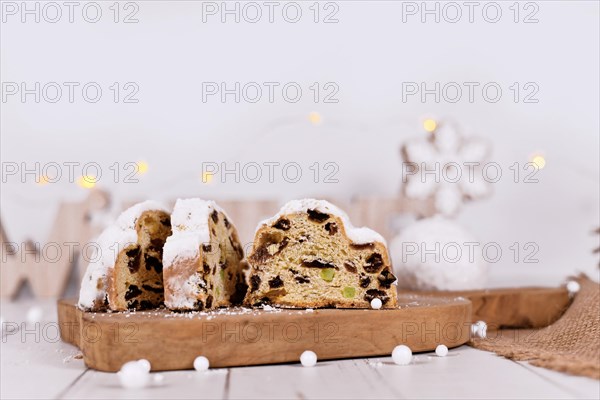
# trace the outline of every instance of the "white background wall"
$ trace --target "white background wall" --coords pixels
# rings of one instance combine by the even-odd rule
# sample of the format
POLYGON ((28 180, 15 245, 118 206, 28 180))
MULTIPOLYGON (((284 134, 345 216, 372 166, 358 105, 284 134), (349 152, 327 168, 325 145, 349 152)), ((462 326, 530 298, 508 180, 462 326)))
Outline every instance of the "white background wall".
MULTIPOLYGON (((436 24, 434 15, 404 14, 416 3, 385 1, 336 1, 338 23, 313 23, 312 2, 299 2, 303 15, 298 23, 287 23, 282 16, 283 3, 275 8, 274 23, 268 21, 267 6, 261 1, 262 19, 254 24, 228 14, 225 24, 218 15, 203 15, 203 2, 138 1, 137 23, 114 23, 111 2, 99 2, 103 15, 98 23, 87 23, 82 16, 83 1, 75 10, 73 23, 68 22, 68 8, 59 2, 63 14, 60 22, 34 21, 34 15, 13 15, 4 2, 1 35, 1 81, 33 84, 37 82, 96 82, 104 89, 100 102, 87 103, 76 88, 74 102, 68 102, 66 88, 57 104, 10 95, 1 102, 1 159, 5 163, 96 162, 102 165, 104 174, 98 186, 110 189, 120 199, 141 198, 169 199, 178 196, 288 199, 307 196, 334 196, 346 198, 357 195, 398 193, 401 179, 399 147, 405 139, 424 134, 420 124, 425 116, 448 117, 460 123, 466 133, 484 136, 494 143, 493 160, 501 164, 507 177, 494 186, 494 197, 465 207, 458 219, 483 241, 539 243, 539 264, 512 264, 509 257, 492 269, 497 279, 525 282, 541 275, 561 277, 578 270, 595 271, 596 258, 590 253, 599 240, 589 232, 599 224, 599 4, 594 1, 541 1, 519 4, 519 23, 514 22, 513 2, 498 2, 503 15, 497 23, 488 23, 481 12, 488 2, 479 2, 469 23, 468 7, 458 1, 463 16, 456 24, 444 20, 454 18, 456 8, 438 2, 441 20, 436 24), (208 186, 200 182, 201 162, 235 162, 296 161, 303 167, 303 179, 292 185, 276 174, 274 183, 219 182, 220 175, 208 186), (235 82, 298 82, 304 94, 297 104, 284 101, 279 90, 273 103, 264 96, 258 103, 234 102, 231 95, 224 104, 216 95, 202 102, 202 82, 226 82, 231 85, 235 82), (430 88, 437 82, 496 82, 504 91, 497 103, 486 102, 478 89, 472 104, 465 93, 458 103, 413 96, 403 103, 402 82, 426 82, 430 88), (516 162, 525 163, 533 152, 543 152, 548 162, 537 184, 513 183, 507 167, 516 162), (144 159, 150 168, 138 184, 111 182, 109 165, 144 159), (338 184, 312 182, 309 168, 315 161, 339 164, 338 184), (538 103, 514 102, 509 87, 515 82, 533 82, 539 86, 538 103), (109 85, 134 81, 139 87, 136 104, 114 103, 109 85), (333 82, 339 86, 338 103, 314 103, 308 86, 333 82), (324 123, 314 127, 306 117, 312 110, 320 113, 324 123), (522 23, 526 15, 536 10, 537 23, 522 23)), ((38 186, 29 175, 24 184, 18 175, 1 183, 2 223, 13 241, 46 239, 58 201, 84 198, 85 190, 63 178, 60 183, 38 186)), ((494 19, 494 6, 487 5, 487 19, 494 19)), ((133 10, 120 5, 120 18, 133 10)), ((48 20, 56 11, 46 7, 48 20)), ((320 3, 322 21, 326 4, 320 3)))

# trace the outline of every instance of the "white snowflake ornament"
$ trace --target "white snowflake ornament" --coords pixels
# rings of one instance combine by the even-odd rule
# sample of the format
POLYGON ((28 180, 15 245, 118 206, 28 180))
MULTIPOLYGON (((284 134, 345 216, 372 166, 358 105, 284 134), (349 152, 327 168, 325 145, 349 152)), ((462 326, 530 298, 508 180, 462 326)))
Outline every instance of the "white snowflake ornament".
POLYGON ((465 200, 471 200, 481 198, 489 194, 491 190, 489 182, 491 179, 484 175, 484 168, 490 152, 490 145, 482 139, 462 137, 454 126, 449 123, 441 123, 425 138, 413 139, 404 144, 401 152, 406 165, 403 174, 404 192, 407 197, 412 199, 423 200, 431 199, 436 212, 446 216, 453 216, 458 212, 465 200))

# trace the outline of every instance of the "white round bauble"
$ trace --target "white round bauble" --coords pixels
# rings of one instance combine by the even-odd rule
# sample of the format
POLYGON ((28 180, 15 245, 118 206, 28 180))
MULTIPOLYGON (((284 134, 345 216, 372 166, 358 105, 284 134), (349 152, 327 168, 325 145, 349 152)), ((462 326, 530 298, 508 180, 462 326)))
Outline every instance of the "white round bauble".
POLYGON ((375 298, 371 300, 370 305, 372 309, 378 310, 382 308, 382 303, 381 299, 377 298, 375 298))
POLYGON ((204 356, 199 356, 197 357, 196 357, 193 363, 194 369, 197 371, 206 371, 210 368, 209 367, 210 364, 208 359, 204 356))
POLYGON ((396 365, 409 365, 412 360, 412 351, 408 346, 404 345, 397 345, 393 350, 392 355, 392 359, 396 365))
POLYGON ((150 362, 146 359, 141 359, 137 361, 140 365, 146 372, 150 372, 151 368, 151 366, 150 362))
POLYGON ((303 367, 313 367, 316 365, 317 361, 317 356, 315 352, 308 350, 302 353, 300 357, 300 361, 303 367))
POLYGON ((390 250, 395 274, 398 279, 398 286, 402 288, 421 290, 471 290, 485 287, 488 267, 483 255, 483 245, 455 221, 441 216, 434 217, 420 220, 407 227, 391 241, 390 250))
POLYGON ((572 280, 567 283, 566 287, 569 293, 569 294, 573 294, 578 293, 580 289, 580 284, 576 281, 572 280))
POLYGON ((124 364, 121 368, 117 375, 121 384, 124 388, 131 389, 136 389, 146 387, 150 379, 150 375, 143 364, 136 361, 131 361, 124 364))
POLYGON ((438 357, 445 357, 448 353, 448 349, 446 345, 441 344, 436 347, 435 352, 438 357))

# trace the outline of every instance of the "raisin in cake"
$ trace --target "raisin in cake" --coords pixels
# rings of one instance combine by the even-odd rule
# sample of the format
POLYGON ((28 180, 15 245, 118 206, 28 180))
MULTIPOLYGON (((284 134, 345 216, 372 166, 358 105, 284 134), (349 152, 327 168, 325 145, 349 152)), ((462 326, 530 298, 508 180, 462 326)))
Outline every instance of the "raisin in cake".
POLYGON ((286 204, 276 216, 261 223, 256 233, 253 248, 248 258, 251 268, 249 275, 249 290, 245 302, 251 306, 263 303, 294 307, 370 308, 371 299, 380 298, 385 309, 397 307, 396 279, 391 270, 390 261, 383 236, 367 228, 354 228, 345 213, 329 202, 311 199, 292 201, 286 204))
POLYGON ((237 231, 229 218, 215 202, 198 199, 178 199, 172 214, 173 235, 168 238, 164 248, 164 269, 165 305, 172 310, 199 310, 239 304, 243 301, 247 288, 244 275, 243 250, 238 238, 237 231))
POLYGON ((79 302, 80 308, 92 311, 99 311, 109 309, 115 311, 122 311, 130 309, 146 309, 160 306, 163 302, 162 251, 166 239, 171 233, 170 216, 164 207, 154 201, 147 201, 133 206, 122 213, 114 224, 106 229, 96 241, 96 255, 88 266, 82 281, 79 302))

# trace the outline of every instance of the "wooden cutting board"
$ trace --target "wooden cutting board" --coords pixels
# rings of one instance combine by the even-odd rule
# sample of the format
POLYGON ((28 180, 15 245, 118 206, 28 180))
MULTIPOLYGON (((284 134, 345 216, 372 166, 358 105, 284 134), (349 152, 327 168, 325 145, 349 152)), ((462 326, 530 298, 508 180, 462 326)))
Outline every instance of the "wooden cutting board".
POLYGON ((438 344, 444 344, 451 348, 464 344, 469 340, 471 320, 471 302, 464 298, 430 297, 419 295, 404 295, 399 297, 400 308, 391 310, 329 309, 302 310, 280 309, 269 310, 255 309, 224 309, 210 312, 176 313, 163 309, 150 311, 113 313, 95 313, 83 312, 77 308, 75 299, 58 301, 58 316, 62 339, 81 348, 86 366, 102 371, 117 372, 125 362, 144 358, 150 361, 153 370, 168 370, 191 369, 196 356, 203 355, 209 359, 212 367, 224 367, 293 362, 298 362, 302 351, 314 350, 320 360, 390 355, 395 345, 406 344, 415 352, 434 350, 438 344))
POLYGON ((507 288, 483 290, 461 291, 442 291, 412 292, 412 294, 439 297, 464 297, 472 301, 472 320, 477 321, 481 320, 486 322, 489 331, 504 328, 539 328, 547 326, 558 320, 571 303, 571 298, 565 287, 554 288, 550 287, 524 287, 522 288, 507 288))
POLYGON ((62 340, 80 347, 87 366, 104 371, 118 371, 124 362, 143 358, 148 359, 154 370, 192 369, 194 358, 199 355, 207 355, 213 367, 224 367, 293 362, 297 362, 301 353, 309 349, 316 352, 320 360, 389 355, 397 344, 407 344, 414 352, 431 351, 440 343, 452 348, 463 344, 469 340, 471 323, 480 320, 486 321, 489 330, 504 328, 537 328, 549 325, 560 317, 570 304, 570 298, 565 288, 514 288, 456 292, 405 292, 399 296, 400 308, 392 310, 317 309, 312 311, 283 309, 266 310, 232 309, 198 313, 174 313, 164 309, 152 311, 116 313, 87 313, 77 309, 75 300, 60 300, 57 306, 62 340))

